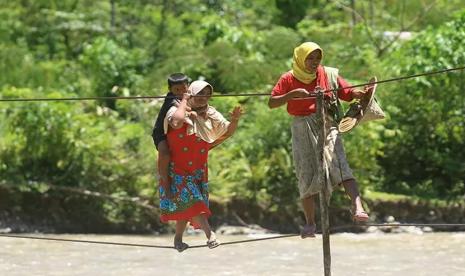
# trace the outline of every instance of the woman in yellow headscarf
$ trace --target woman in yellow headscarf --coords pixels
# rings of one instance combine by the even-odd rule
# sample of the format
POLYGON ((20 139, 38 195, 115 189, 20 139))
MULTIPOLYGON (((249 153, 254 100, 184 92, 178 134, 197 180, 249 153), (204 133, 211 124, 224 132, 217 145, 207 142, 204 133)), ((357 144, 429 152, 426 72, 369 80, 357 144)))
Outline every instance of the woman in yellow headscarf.
POLYGON ((323 51, 319 45, 313 42, 305 42, 294 49, 292 69, 281 76, 272 91, 268 104, 271 109, 287 104, 287 111, 293 118, 292 129, 292 141, 293 155, 300 195, 306 219, 306 224, 303 228, 301 234, 302 238, 315 236, 316 227, 314 215, 314 196, 321 191, 323 175, 321 175, 321 163, 317 143, 317 137, 321 130, 321 124, 315 115, 316 109, 316 98, 309 98, 309 93, 319 87, 325 90, 339 88, 338 92, 328 92, 325 96, 325 102, 330 102, 333 108, 329 108, 332 114, 327 114, 327 134, 325 146, 325 161, 328 166, 331 184, 330 191, 332 191, 332 186, 342 184, 351 199, 353 219, 357 221, 368 221, 368 216, 362 205, 357 183, 347 162, 341 139, 338 135, 337 124, 337 103, 338 99, 349 101, 362 98, 364 92, 359 90, 346 88, 350 85, 338 74, 338 69, 320 65, 323 57, 323 51))

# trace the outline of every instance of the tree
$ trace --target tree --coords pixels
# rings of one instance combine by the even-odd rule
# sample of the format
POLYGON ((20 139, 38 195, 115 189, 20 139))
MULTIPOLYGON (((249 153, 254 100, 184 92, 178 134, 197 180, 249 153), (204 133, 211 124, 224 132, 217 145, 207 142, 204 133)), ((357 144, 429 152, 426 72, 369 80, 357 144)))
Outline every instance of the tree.
POLYGON ((295 28, 297 23, 303 19, 306 14, 307 10, 310 6, 311 2, 307 0, 276 0, 276 7, 280 10, 279 19, 279 24, 291 28, 295 28))
MULTIPOLYGON (((384 155, 379 161, 385 171, 386 181, 383 186, 388 191, 409 193, 417 195, 447 197, 462 196, 465 192, 465 185, 463 176, 465 175, 465 154, 463 150, 465 143, 465 101, 463 95, 464 88, 463 81, 465 73, 463 71, 418 78, 413 81, 399 83, 385 96, 384 101, 391 118, 386 125, 387 129, 383 138, 385 140, 384 155)), ((463 42, 465 35, 465 13, 460 13, 454 21, 449 22, 438 28, 429 28, 417 36, 416 39, 400 47, 386 64, 386 68, 397 75, 405 75, 461 66, 465 65, 465 48, 463 42)))

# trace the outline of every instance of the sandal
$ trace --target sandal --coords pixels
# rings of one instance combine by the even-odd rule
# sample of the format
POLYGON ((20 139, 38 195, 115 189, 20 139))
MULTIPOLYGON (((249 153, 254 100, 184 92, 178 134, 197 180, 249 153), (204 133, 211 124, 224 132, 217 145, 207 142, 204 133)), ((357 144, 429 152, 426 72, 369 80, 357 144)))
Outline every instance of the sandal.
POLYGON ((302 228, 301 233, 301 238, 303 239, 309 237, 315 237, 316 227, 316 225, 314 224, 311 225, 307 224, 302 228))
POLYGON ((206 243, 210 250, 211 249, 212 249, 219 246, 220 244, 220 242, 216 239, 216 235, 212 232, 212 233, 209 239, 206 243))
POLYGON ((353 102, 349 107, 349 109, 339 123, 338 128, 339 132, 344 133, 349 131, 355 127, 359 120, 362 116, 363 115, 362 108, 361 104, 358 102, 353 102))
POLYGON ((183 242, 175 242, 174 247, 178 252, 182 252, 187 249, 188 249, 189 245, 183 242))
POLYGON ((369 217, 368 213, 365 211, 355 211, 351 210, 352 218, 353 221, 356 222, 364 222, 368 221, 369 217))

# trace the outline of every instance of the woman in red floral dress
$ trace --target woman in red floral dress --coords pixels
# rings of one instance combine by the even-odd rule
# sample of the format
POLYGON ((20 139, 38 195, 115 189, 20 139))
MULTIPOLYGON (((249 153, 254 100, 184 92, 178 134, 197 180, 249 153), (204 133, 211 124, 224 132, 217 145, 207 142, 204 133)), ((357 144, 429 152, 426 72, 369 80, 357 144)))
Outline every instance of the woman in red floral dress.
POLYGON ((182 242, 183 233, 189 221, 196 228, 200 228, 206 233, 208 248, 213 248, 219 245, 214 232, 210 228, 208 218, 211 214, 209 207, 208 170, 208 153, 211 148, 217 145, 233 134, 236 128, 242 112, 241 107, 235 107, 231 114, 230 121, 226 120, 217 110, 207 104, 213 91, 212 86, 204 81, 195 81, 189 86, 188 93, 183 95, 183 99, 177 107, 172 107, 167 113, 165 120, 165 129, 172 159, 170 165, 168 183, 160 183, 159 189, 160 197, 161 221, 166 222, 172 220, 176 221, 176 231, 174 239, 174 247, 180 252, 188 248, 187 244, 182 242))

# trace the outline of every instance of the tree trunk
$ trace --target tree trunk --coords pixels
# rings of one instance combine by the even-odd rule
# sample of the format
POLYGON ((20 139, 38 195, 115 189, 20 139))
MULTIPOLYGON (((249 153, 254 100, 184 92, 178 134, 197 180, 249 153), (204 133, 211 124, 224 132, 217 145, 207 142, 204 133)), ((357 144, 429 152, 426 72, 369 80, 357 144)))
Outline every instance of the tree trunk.
POLYGON ((356 21, 356 12, 355 7, 356 3, 354 2, 357 0, 351 0, 352 17, 352 26, 355 26, 357 22, 356 21))
POLYGON ((115 19, 116 7, 115 0, 110 0, 111 6, 111 14, 110 31, 112 36, 114 35, 115 27, 115 19))

